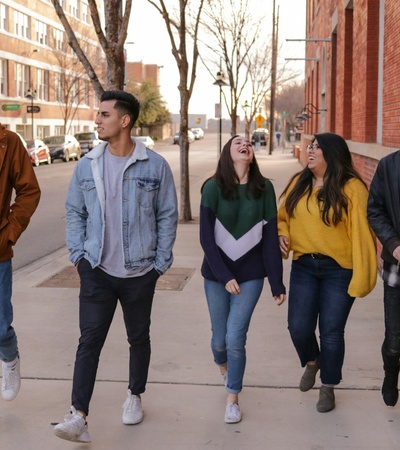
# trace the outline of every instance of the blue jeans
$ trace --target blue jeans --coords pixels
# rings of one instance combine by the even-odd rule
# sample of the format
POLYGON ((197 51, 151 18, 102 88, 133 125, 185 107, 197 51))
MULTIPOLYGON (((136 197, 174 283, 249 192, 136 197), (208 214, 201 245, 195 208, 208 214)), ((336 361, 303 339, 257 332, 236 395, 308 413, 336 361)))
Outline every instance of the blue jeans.
POLYGON ((228 365, 228 375, 227 392, 234 394, 241 393, 246 362, 246 352, 245 348, 247 337, 247 333, 253 312, 263 289, 264 279, 258 279, 245 282, 240 284, 241 294, 237 295, 230 294, 221 283, 205 279, 204 284, 205 290, 211 322, 212 332, 211 347, 216 365, 228 365))
POLYGON ((100 354, 110 327, 119 300, 122 308, 125 326, 129 344, 129 382, 128 387, 135 396, 145 392, 150 360, 150 319, 153 299, 156 283, 159 275, 155 269, 140 277, 128 278, 119 278, 109 275, 99 268, 93 269, 87 259, 81 259, 78 266, 81 283, 79 299, 79 318, 81 334, 77 351, 73 376, 72 405, 78 410, 89 413, 89 406, 95 383, 100 354))
POLYGON ((347 292, 352 275, 352 270, 342 268, 333 258, 314 259, 309 255, 304 255, 292 262, 290 281, 288 317, 288 326, 291 337, 303 367, 310 361, 319 360, 321 379, 322 383, 328 385, 338 385, 342 378, 342 369, 345 351, 344 332, 347 319, 355 298, 349 296, 347 292), (318 344, 315 332, 318 322, 321 346, 318 344))
POLYGON ((13 317, 13 309, 11 301, 12 291, 12 266, 11 259, 9 259, 4 261, 0 262, 0 360, 7 362, 13 361, 18 355, 17 339, 14 328, 12 327, 13 317))

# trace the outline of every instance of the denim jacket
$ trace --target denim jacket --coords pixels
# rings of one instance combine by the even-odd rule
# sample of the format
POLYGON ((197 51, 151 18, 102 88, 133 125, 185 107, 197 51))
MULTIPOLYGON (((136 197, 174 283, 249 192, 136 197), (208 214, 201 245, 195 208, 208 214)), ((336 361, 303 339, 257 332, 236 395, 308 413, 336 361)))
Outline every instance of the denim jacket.
MULTIPOLYGON (((158 273, 162 274, 170 267, 173 261, 172 250, 176 235, 178 216, 176 191, 171 169, 163 157, 145 147, 142 142, 132 139, 135 144, 135 150, 126 165, 122 182, 123 198, 122 210, 124 263, 127 269, 141 269, 153 264, 158 273)), ((82 158, 76 166, 68 190, 66 202, 66 241, 70 254, 70 260, 74 265, 82 258, 87 259, 94 269, 101 262, 104 239, 105 197, 103 171, 104 153, 107 143, 103 142, 82 158)))

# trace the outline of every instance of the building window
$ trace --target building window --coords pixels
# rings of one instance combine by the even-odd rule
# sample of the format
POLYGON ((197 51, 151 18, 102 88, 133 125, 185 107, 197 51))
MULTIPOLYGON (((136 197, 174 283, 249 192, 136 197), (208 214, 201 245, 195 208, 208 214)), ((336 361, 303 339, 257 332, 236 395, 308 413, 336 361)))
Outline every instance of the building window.
POLYGON ((27 39, 30 39, 31 35, 30 34, 30 21, 29 17, 25 14, 24 14, 19 11, 14 11, 14 32, 16 36, 27 39))
POLYGON ((55 100, 60 103, 64 103, 65 101, 65 96, 63 87, 64 85, 64 75, 60 73, 56 73, 55 76, 54 82, 55 100))
POLYGON ((49 72, 45 70, 41 69, 37 69, 37 98, 41 100, 48 101, 49 99, 49 72))
POLYGON ((8 94, 8 74, 7 69, 8 65, 7 64, 7 60, 1 59, 0 60, 0 94, 3 95, 7 96, 8 94))
POLYGON ((89 106, 89 82, 85 80, 84 82, 83 80, 84 87, 83 85, 83 90, 82 103, 87 106, 89 106))
POLYGON ((77 0, 69 0, 69 11, 71 15, 79 19, 79 1, 77 0))
POLYGON ((70 94, 70 102, 75 105, 79 104, 79 80, 77 79, 75 79, 71 85, 70 94))
POLYGON ((15 66, 15 76, 16 80, 15 91, 17 97, 25 97, 27 92, 29 88, 30 70, 29 72, 30 67, 26 65, 18 63, 16 63, 15 66))
POLYGON ((16 132, 20 134, 24 139, 28 139, 30 138, 31 134, 31 127, 30 125, 16 124, 16 132), (29 138, 28 137, 29 135, 29 138))
POLYGON ((7 85, 7 61, 3 59, 0 59, 0 95, 2 95, 7 96, 8 92, 7 85))
POLYGON ((54 28, 53 30, 54 46, 55 49, 63 52, 65 44, 64 39, 64 32, 58 29, 54 28))
POLYGON ((38 125, 37 128, 37 137, 40 139, 42 139, 50 135, 50 126, 44 126, 38 125))
POLYGON ((40 21, 36 21, 36 41, 41 44, 45 45, 49 45, 48 34, 48 26, 44 23, 40 21))
POLYGON ((87 24, 91 23, 90 22, 90 12, 88 4, 86 2, 82 2, 82 21, 87 24))
POLYGON ((64 125, 56 125, 55 128, 55 135, 59 136, 64 134, 64 125))
POLYGON ((5 4, 0 3, 0 29, 4 31, 8 31, 9 26, 8 25, 8 6, 4 5, 5 4))

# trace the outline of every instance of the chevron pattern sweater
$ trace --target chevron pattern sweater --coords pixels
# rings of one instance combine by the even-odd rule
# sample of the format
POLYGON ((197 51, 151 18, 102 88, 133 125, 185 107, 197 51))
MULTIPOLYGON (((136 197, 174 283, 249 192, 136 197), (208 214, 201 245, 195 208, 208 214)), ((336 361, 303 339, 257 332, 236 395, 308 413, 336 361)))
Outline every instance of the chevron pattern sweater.
POLYGON ((281 253, 279 247, 277 228, 277 212, 275 192, 272 183, 266 178, 265 182, 266 190, 259 199, 250 198, 247 194, 247 184, 238 185, 238 199, 229 200, 222 197, 220 189, 215 179, 210 179, 205 184, 202 192, 200 212, 200 240, 204 253, 204 258, 201 271, 204 278, 217 281, 224 285, 231 279, 236 279, 238 283, 256 279, 268 277, 273 296, 285 293, 282 277, 283 270, 281 253))

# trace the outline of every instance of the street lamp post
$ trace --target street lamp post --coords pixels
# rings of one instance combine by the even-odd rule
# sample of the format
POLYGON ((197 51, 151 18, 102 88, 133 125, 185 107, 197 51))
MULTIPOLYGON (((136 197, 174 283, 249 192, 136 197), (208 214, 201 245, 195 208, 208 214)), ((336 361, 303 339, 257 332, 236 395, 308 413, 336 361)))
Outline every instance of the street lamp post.
POLYGON ((245 135, 246 139, 249 139, 250 133, 250 122, 248 118, 247 112, 250 107, 250 106, 247 100, 246 99, 244 106, 243 104, 243 108, 245 112, 245 135))
POLYGON ((226 86, 228 85, 224 80, 224 75, 222 71, 219 71, 216 77, 216 81, 212 84, 219 86, 219 101, 218 114, 215 115, 220 118, 219 119, 219 148, 218 146, 220 156, 222 149, 222 86, 226 86))
POLYGON ((32 123, 31 128, 32 126, 31 133, 31 138, 33 141, 34 137, 34 107, 33 102, 36 97, 36 90, 35 90, 31 88, 27 90, 26 98, 27 98, 31 100, 31 119, 32 123))

